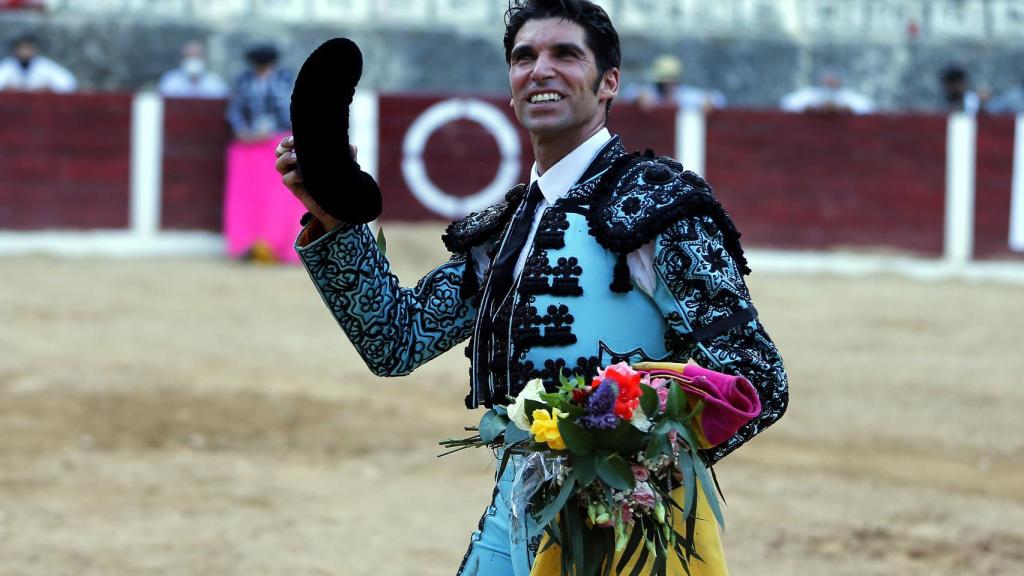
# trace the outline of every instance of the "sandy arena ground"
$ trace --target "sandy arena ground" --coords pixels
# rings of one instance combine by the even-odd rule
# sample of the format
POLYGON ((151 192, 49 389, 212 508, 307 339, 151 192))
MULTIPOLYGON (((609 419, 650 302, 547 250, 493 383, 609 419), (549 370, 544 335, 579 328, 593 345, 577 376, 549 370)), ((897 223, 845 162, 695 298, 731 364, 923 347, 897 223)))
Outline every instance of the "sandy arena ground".
MULTIPOLYGON (((452 575, 491 491, 489 455, 478 451, 437 460, 438 442, 479 418, 462 408, 467 362, 457 349, 403 379, 381 380, 368 374, 300 268, 252 266, 218 260, 99 261, 20 258, 0 260, 0 564, 1 575, 452 575)), ((1024 402, 1022 338, 1023 300, 1019 286, 956 283, 930 284, 885 277, 859 279, 757 275, 750 283, 761 315, 787 360, 792 390, 791 408, 783 421, 719 465, 718 473, 728 500, 725 546, 733 575, 1024 575, 1024 402)), ((437 227, 388 227, 394 267, 408 286, 442 258, 437 227)))

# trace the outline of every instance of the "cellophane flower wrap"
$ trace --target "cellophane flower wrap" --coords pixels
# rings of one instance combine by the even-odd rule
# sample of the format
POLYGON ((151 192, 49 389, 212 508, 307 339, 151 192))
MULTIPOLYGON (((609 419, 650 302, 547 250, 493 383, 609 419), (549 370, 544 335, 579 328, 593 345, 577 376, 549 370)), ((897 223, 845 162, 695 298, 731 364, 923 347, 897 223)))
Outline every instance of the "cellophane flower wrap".
MULTIPOLYGON (((719 525, 724 526, 712 473, 700 449, 710 447, 700 419, 707 399, 716 403, 714 409, 729 408, 721 399, 721 382, 707 378, 716 374, 701 368, 687 376, 688 365, 664 363, 617 364, 602 368, 591 381, 561 376, 558 385, 546 386, 539 380, 530 381, 516 398, 509 398, 510 407, 497 406, 484 413, 474 437, 441 442, 451 453, 465 448, 487 446, 504 450, 499 476, 512 458, 518 455, 531 464, 522 469, 540 472, 527 480, 518 475, 513 490, 512 516, 530 513, 549 536, 548 543, 561 546, 562 574, 589 576, 619 573, 635 558, 634 566, 652 565, 654 574, 665 576, 669 555, 675 553, 685 567, 697 554, 694 543, 697 490, 701 489, 719 525), (680 503, 670 494, 681 486, 684 497, 680 503), (673 522, 680 513, 684 522, 673 522), (673 526, 685 526, 684 534, 673 526)), ((744 378, 719 375, 729 386, 729 392, 746 402, 739 411, 731 410, 727 419, 714 416, 717 433, 723 420, 737 428, 761 410, 755 390, 744 378)))

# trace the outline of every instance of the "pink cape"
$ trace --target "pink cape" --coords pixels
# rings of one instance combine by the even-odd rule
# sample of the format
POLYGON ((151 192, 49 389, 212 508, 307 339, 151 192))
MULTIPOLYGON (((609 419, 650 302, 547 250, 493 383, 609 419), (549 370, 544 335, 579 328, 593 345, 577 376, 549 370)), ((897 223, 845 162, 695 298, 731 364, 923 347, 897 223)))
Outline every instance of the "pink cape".
POLYGON ((276 146, 286 134, 275 134, 266 140, 257 142, 233 142, 228 146, 226 162, 227 166, 224 217, 224 231, 230 257, 242 257, 257 243, 264 243, 277 260, 294 263, 299 262, 293 246, 301 227, 299 221, 306 209, 283 184, 274 167, 276 146))

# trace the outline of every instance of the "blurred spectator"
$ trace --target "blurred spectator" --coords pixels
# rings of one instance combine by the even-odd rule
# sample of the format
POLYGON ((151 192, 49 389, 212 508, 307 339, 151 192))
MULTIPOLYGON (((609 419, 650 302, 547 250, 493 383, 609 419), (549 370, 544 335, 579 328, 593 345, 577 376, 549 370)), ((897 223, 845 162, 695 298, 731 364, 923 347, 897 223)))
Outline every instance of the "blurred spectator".
POLYGON ((781 109, 788 112, 834 113, 868 114, 874 111, 874 105, 870 98, 847 88, 843 88, 841 76, 835 70, 825 70, 819 74, 818 85, 802 87, 783 97, 780 103, 781 109))
POLYGON ((945 68, 940 74, 940 79, 945 99, 946 109, 952 112, 961 112, 971 115, 976 115, 981 109, 987 99, 988 95, 985 91, 974 91, 969 88, 969 81, 967 73, 962 67, 952 65, 945 68))
POLYGON ((244 71, 236 81, 229 105, 227 115, 236 136, 241 141, 257 141, 266 139, 275 133, 290 130, 290 100, 294 79, 291 73, 277 66, 279 56, 276 48, 271 45, 257 45, 247 51, 246 58, 251 69, 244 71))
POLYGON ((630 86, 625 89, 623 99, 628 102, 635 101, 640 108, 646 110, 656 106, 674 104, 683 109, 699 109, 705 111, 726 107, 726 97, 719 90, 708 90, 681 83, 684 67, 680 59, 671 55, 662 55, 655 60, 648 72, 650 83, 630 86))
POLYGON ((11 44, 12 55, 0 62, 0 90, 29 91, 48 91, 66 93, 76 91, 77 83, 73 75, 66 69, 47 57, 40 55, 39 41, 33 35, 22 35, 11 44))
POLYGON ((180 98, 224 98, 228 93, 227 85, 219 76, 207 70, 204 46, 200 41, 189 41, 182 48, 182 60, 180 66, 167 72, 161 77, 158 88, 159 92, 165 97, 180 98))
POLYGON ((1019 82, 1017 85, 994 97, 985 105, 985 111, 994 114, 1020 114, 1024 113, 1024 82, 1019 82))

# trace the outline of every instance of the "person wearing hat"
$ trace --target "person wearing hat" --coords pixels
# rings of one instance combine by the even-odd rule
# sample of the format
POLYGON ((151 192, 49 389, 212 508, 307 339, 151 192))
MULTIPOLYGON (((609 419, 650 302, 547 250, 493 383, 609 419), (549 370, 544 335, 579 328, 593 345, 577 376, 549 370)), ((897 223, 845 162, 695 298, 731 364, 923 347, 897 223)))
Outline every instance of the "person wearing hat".
POLYGON ((291 245, 298 228, 297 222, 302 213, 301 208, 280 198, 278 174, 263 161, 274 149, 275 141, 291 131, 290 102, 294 78, 292 73, 278 66, 279 53, 273 45, 263 44, 250 47, 245 56, 250 68, 238 76, 226 114, 237 140, 228 146, 225 182, 224 231, 229 255, 257 262, 297 261, 291 245))
POLYGON ((272 44, 260 44, 252 47, 246 52, 245 57, 250 67, 238 77, 233 89, 227 113, 227 117, 237 139, 244 141, 261 141, 269 138, 276 133, 290 130, 290 120, 289 109, 291 92, 294 80, 290 72, 278 66, 279 53, 272 44))
POLYGON ((643 109, 649 109, 656 106, 675 105, 683 109, 699 109, 707 112, 714 109, 724 108, 728 102, 725 97, 719 90, 709 90, 681 83, 684 71, 683 63, 679 58, 667 54, 657 57, 649 70, 650 84, 636 85, 627 88, 624 95, 625 101, 634 101, 643 109))

